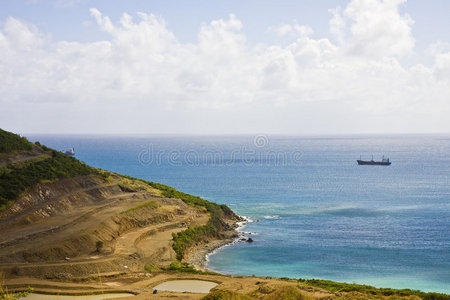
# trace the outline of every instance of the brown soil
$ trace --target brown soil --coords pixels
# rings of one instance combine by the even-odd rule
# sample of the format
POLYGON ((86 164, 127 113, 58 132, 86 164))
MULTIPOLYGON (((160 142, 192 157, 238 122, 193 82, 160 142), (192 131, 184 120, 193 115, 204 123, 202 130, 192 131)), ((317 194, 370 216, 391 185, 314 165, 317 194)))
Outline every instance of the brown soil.
POLYGON ((209 218, 207 214, 189 206, 179 199, 162 198, 157 191, 137 182, 124 182, 122 177, 114 176, 107 181, 95 176, 87 176, 40 185, 24 195, 8 210, 0 212, 0 270, 8 277, 32 276, 37 278, 60 279, 80 278, 94 274, 141 271, 146 263, 164 267, 176 258, 171 246, 172 233, 183 230, 189 226, 206 224, 209 218), (100 240, 104 245, 98 250, 96 244, 100 240), (135 208, 146 203, 152 204, 138 209, 135 208))

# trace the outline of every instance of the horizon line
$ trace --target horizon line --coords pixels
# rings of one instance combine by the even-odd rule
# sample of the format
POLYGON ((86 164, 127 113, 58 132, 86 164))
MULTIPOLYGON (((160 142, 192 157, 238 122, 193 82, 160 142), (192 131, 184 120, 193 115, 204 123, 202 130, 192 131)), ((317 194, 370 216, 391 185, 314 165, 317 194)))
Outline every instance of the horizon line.
POLYGON ((240 136, 245 137, 262 135, 266 136, 291 137, 323 137, 346 136, 402 136, 420 136, 443 135, 450 135, 450 132, 393 132, 387 133, 383 132, 373 133, 302 133, 296 134, 288 133, 267 133, 263 132, 251 133, 56 133, 34 132, 28 132, 24 133, 17 133, 22 136, 33 135, 46 135, 59 136, 63 135, 72 136, 142 136, 140 137, 149 136, 169 136, 178 137, 182 136, 203 137, 236 137, 240 136))

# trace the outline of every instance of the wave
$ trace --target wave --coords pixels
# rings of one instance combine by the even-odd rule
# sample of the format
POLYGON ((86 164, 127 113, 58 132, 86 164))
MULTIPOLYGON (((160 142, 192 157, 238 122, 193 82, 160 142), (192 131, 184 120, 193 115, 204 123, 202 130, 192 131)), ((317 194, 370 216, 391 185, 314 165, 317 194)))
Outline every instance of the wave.
POLYGON ((280 219, 282 218, 278 215, 268 215, 263 217, 265 219, 280 219))
POLYGON ((237 224, 237 228, 235 229, 239 232, 242 232, 242 229, 249 223, 254 222, 250 217, 246 216, 239 216, 244 220, 236 223, 237 224))

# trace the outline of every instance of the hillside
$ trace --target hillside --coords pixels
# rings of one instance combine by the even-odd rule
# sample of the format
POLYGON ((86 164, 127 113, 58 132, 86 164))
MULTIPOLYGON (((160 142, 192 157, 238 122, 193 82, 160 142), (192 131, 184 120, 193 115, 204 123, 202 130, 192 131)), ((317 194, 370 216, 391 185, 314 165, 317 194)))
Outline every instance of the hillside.
POLYGON ((30 151, 32 150, 32 146, 25 137, 20 137, 19 135, 9 132, 0 129, 0 153, 7 153, 21 151, 30 151))
POLYGON ((370 299, 375 298, 448 299, 447 295, 427 294, 415 291, 403 291, 337 283, 326 281, 280 279, 265 277, 233 277, 195 269, 187 262, 195 262, 195 253, 204 253, 237 237, 236 223, 242 220, 225 205, 219 205, 161 184, 121 175, 91 167, 71 157, 37 143, 31 143, 19 136, 2 130, 0 144, 2 162, 0 166, 0 279, 0 300, 3 293, 2 284, 10 291, 25 291, 30 285, 36 292, 74 295, 119 292, 129 292, 137 296, 129 299, 160 299, 164 298, 201 299, 206 294, 159 292, 156 296, 151 293, 158 283, 173 279, 200 279, 219 283, 205 299, 312 299, 351 298, 370 299))

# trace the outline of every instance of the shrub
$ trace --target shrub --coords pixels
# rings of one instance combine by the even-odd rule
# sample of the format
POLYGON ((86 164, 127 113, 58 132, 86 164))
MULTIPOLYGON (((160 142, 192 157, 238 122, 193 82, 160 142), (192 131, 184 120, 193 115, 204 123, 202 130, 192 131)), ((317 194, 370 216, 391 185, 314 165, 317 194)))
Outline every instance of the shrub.
POLYGON ((194 273, 197 274, 202 273, 202 271, 197 270, 192 266, 189 264, 185 262, 173 261, 168 268, 168 270, 178 272, 194 273))
POLYGON ((102 250, 104 244, 102 240, 101 242, 100 240, 96 242, 96 251, 99 252, 102 250))
POLYGON ((173 240, 173 244, 172 246, 177 255, 177 259, 181 261, 184 257, 185 252, 194 244, 210 238, 220 238, 220 231, 224 230, 227 226, 223 219, 225 217, 237 217, 230 208, 225 205, 221 205, 202 199, 201 197, 195 196, 181 192, 171 187, 161 184, 141 180, 152 187, 161 191, 162 196, 169 198, 176 198, 180 199, 187 204, 201 209, 205 209, 209 214, 210 218, 207 224, 202 226, 197 226, 191 227, 181 232, 172 234, 173 240))
POLYGON ((49 181, 71 177, 92 174, 100 174, 97 170, 80 162, 73 157, 68 156, 54 150, 52 150, 52 157, 44 159, 34 160, 27 162, 16 164, 11 164, 6 167, 6 170, 0 173, 0 207, 5 207, 18 198, 22 192, 29 188, 31 188, 43 181, 49 181))
POLYGON ((9 132, 0 129, 0 153, 5 153, 19 150, 30 151, 32 150, 32 144, 24 137, 20 137, 19 135, 9 132))
POLYGON ((216 275, 216 273, 210 272, 206 272, 195 269, 193 266, 186 262, 174 261, 169 265, 169 266, 167 269, 168 271, 179 272, 197 274, 203 274, 216 275))

